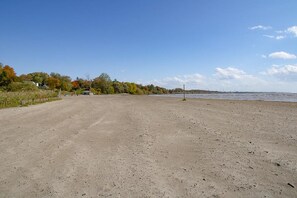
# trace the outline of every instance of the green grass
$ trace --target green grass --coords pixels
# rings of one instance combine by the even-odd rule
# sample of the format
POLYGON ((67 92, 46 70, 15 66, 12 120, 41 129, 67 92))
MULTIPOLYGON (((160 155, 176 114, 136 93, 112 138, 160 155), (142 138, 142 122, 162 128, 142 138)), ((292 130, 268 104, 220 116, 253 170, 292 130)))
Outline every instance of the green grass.
POLYGON ((57 93, 53 91, 44 90, 40 90, 38 91, 18 92, 0 92, 0 109, 3 108, 25 106, 41 103, 55 100, 60 99, 56 96, 58 95, 57 93))

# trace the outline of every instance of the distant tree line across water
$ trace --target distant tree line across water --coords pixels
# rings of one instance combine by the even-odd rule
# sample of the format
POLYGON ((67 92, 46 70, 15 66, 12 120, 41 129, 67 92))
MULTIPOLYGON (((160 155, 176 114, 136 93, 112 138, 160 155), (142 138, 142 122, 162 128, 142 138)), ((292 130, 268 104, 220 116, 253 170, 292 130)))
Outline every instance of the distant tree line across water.
POLYGON ((111 80, 108 74, 104 73, 97 77, 93 79, 89 79, 77 78, 73 80, 68 76, 57 73, 52 73, 48 74, 44 72, 36 72, 25 74, 18 76, 16 74, 13 67, 8 65, 4 65, 0 63, 0 91, 35 91, 39 89, 60 90, 70 92, 74 92, 79 94, 86 90, 93 92, 95 94, 113 94, 124 93, 141 95, 144 94, 165 94, 172 93, 173 90, 169 90, 165 88, 157 86, 152 85, 144 85, 138 84, 131 82, 121 82, 116 80, 111 80))

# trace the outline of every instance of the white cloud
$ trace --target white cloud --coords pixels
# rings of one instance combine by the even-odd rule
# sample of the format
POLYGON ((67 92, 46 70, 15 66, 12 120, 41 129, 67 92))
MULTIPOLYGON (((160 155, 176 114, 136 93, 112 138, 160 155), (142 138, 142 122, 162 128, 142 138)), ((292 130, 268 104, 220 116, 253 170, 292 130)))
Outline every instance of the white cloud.
POLYGON ((283 35, 274 36, 272 35, 262 35, 268 38, 279 40, 283 39, 286 37, 283 35))
POLYGON ((256 91, 260 92, 263 91, 270 92, 268 91, 285 92, 297 92, 297 65, 287 65, 281 67, 275 65, 263 72, 253 75, 249 74, 242 70, 234 67, 218 68, 215 69, 215 74, 208 76, 202 76, 201 74, 177 75, 178 76, 164 78, 160 80, 156 80, 141 84, 152 84, 168 88, 170 89, 175 88, 182 88, 182 85, 185 84, 187 89, 217 90, 218 91, 256 91))
POLYGON ((261 57, 266 59, 268 57, 265 55, 261 55, 261 57))
POLYGON ((273 28, 269 26, 256 25, 258 26, 255 26, 248 28, 251 30, 267 30, 273 28))
POLYGON ((284 75, 293 74, 297 74, 297 65, 287 65, 282 67, 274 65, 275 66, 273 66, 269 69, 267 73, 271 75, 280 74, 286 74, 284 75))
POLYGON ((295 59, 297 58, 296 55, 292 54, 282 51, 278 52, 274 52, 268 55, 270 58, 285 59, 295 59))
POLYGON ((288 28, 286 32, 294 34, 295 37, 297 37, 297 26, 292 26, 288 28))
POLYGON ((271 35, 263 35, 264 37, 271 38, 272 39, 276 37, 272 35, 271 35))
POLYGON ((216 73, 213 75, 215 76, 222 80, 239 79, 246 77, 248 75, 245 72, 236 68, 230 67, 226 67, 228 68, 216 68, 216 73))
POLYGON ((286 32, 282 30, 277 30, 279 31, 274 31, 278 34, 282 34, 286 32))
POLYGON ((217 87, 217 89, 225 91, 227 90, 232 91, 261 91, 261 89, 267 85, 267 82, 259 77, 248 74, 244 71, 233 67, 229 67, 225 68, 216 68, 216 73, 213 75, 215 78, 209 81, 214 85, 210 87, 217 87))
POLYGON ((196 88, 202 84, 206 83, 205 82, 205 77, 200 74, 196 73, 197 74, 181 75, 180 75, 172 77, 167 77, 161 80, 154 80, 152 83, 157 85, 166 87, 171 88, 183 87, 181 86, 184 84, 185 84, 190 88, 196 88))
MULTIPOLYGON (((297 26, 291 26, 284 30, 280 30, 274 31, 274 34, 266 34, 262 36, 272 39, 279 40, 280 40, 284 39, 288 37, 290 37, 290 35, 293 35, 293 37, 297 37, 297 26)), ((259 25, 257 26, 251 27, 248 29, 253 30, 267 30, 272 28, 269 26, 265 26, 259 25)))
POLYGON ((280 40, 285 38, 285 36, 281 35, 277 36, 275 36, 275 39, 280 40))
POLYGON ((274 76, 280 79, 285 80, 291 80, 296 81, 297 79, 297 65, 289 65, 281 66, 273 65, 272 67, 267 70, 266 74, 271 75, 269 76, 274 76))

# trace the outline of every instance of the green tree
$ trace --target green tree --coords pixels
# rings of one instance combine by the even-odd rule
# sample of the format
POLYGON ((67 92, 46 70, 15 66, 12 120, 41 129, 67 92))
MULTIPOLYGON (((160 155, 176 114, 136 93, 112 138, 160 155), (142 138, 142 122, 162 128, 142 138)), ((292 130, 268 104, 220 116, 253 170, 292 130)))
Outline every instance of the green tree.
POLYGON ((27 81, 32 81, 32 76, 28 74, 23 74, 19 76, 19 77, 22 82, 27 81))
POLYGON ((40 85, 45 85, 47 80, 49 77, 50 76, 46 73, 42 72, 35 72, 33 73, 29 73, 28 75, 32 77, 32 81, 39 84, 40 85))
POLYGON ((61 83, 60 80, 54 77, 50 76, 47 80, 46 85, 47 83, 47 86, 51 89, 60 88, 61 83))
POLYGON ((68 76, 61 76, 60 80, 61 82, 61 89, 66 91, 70 91, 72 88, 71 78, 68 76))
POLYGON ((71 78, 69 76, 65 76, 58 73, 51 73, 49 78, 47 80, 47 85, 52 89, 60 89, 64 91, 71 91, 72 87, 71 78))
POLYGON ((128 93, 132 94, 136 94, 137 92, 137 87, 135 83, 131 83, 127 82, 126 83, 128 87, 128 93))
POLYGON ((127 82, 124 82, 123 84, 124 92, 122 93, 129 93, 129 87, 127 82))
POLYGON ((100 93, 107 94, 113 94, 114 92, 114 87, 112 86, 112 82, 108 74, 104 73, 103 72, 100 76, 95 78, 92 82, 92 87, 97 90, 99 90, 102 92, 100 93))
POLYGON ((115 80, 114 80, 112 84, 113 88, 114 88, 114 92, 117 93, 124 93, 124 88, 123 83, 119 82, 115 80))

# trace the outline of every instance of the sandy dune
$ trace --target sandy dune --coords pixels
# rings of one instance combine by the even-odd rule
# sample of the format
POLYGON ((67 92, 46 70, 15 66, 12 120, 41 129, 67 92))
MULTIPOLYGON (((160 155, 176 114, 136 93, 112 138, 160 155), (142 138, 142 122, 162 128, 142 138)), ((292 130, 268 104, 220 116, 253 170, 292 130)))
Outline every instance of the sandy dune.
POLYGON ((67 97, 60 101, 27 107, 0 110, 0 197, 195 197, 297 197, 297 103, 287 103, 251 101, 230 101, 189 99, 185 103, 179 99, 148 96, 89 96, 67 97))

